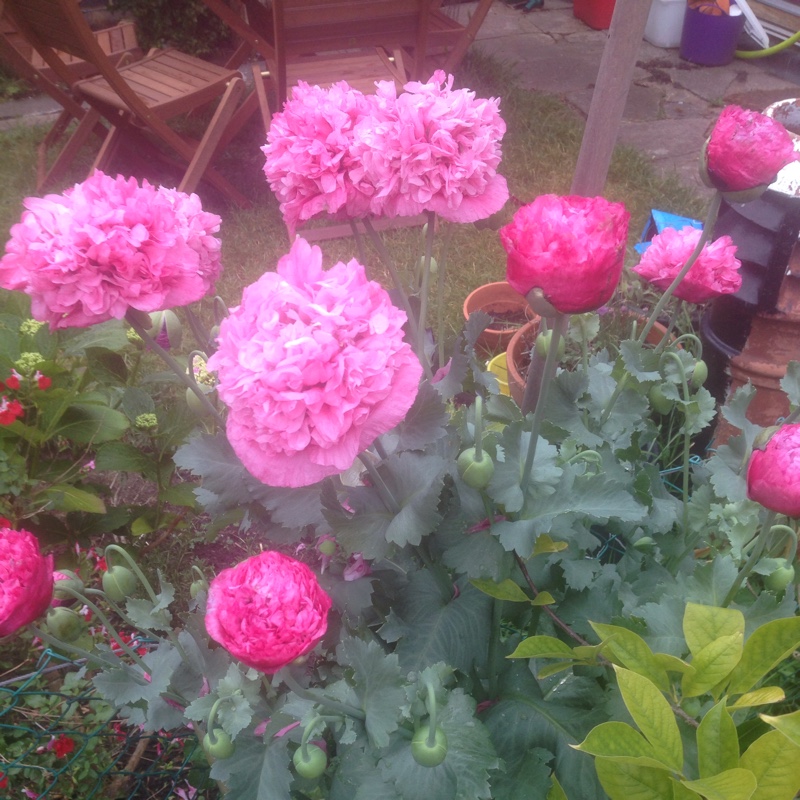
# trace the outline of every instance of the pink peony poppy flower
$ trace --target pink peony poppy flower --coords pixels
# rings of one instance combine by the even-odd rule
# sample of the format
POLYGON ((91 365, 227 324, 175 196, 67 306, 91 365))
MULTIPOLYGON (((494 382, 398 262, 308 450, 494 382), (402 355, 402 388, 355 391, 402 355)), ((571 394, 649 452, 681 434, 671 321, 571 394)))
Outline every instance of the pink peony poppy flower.
POLYGON ((53 593, 53 560, 51 555, 43 556, 40 551, 38 541, 35 536, 27 531, 2 527, 0 531, 0 637, 9 635, 33 621, 48 609, 53 593))
POLYGON ((475 99, 475 93, 466 89, 452 90, 453 78, 438 69, 428 83, 410 82, 404 86, 405 91, 398 96, 393 83, 379 82, 371 115, 359 123, 353 147, 354 156, 360 161, 365 178, 377 188, 371 204, 372 214, 390 216, 412 216, 426 210, 435 212, 448 221, 467 223, 486 218, 500 210, 508 199, 506 180, 496 171, 502 157, 500 144, 507 127, 499 114, 499 99, 475 99))
POLYGON ((798 159, 792 137, 779 122, 763 114, 731 105, 724 108, 714 127, 706 148, 706 169, 711 182, 721 191, 741 191, 767 185, 774 181, 779 171, 787 164, 798 159))
POLYGON ((500 229, 500 239, 507 253, 507 281, 523 296, 538 288, 552 306, 561 313, 582 313, 599 308, 611 298, 621 277, 625 251, 629 214, 622 204, 595 197, 543 195, 517 211, 511 223, 500 229))
POLYGON ((205 624, 210 636, 244 664, 266 673, 273 673, 312 650, 325 633, 331 600, 320 586, 314 573, 303 563, 277 552, 267 551, 222 571, 210 583, 205 624))
POLYGON ((244 291, 242 302, 220 325, 219 349, 208 361, 208 369, 218 371, 220 397, 228 406, 227 435, 235 451, 252 475, 271 486, 306 486, 349 468, 359 454, 379 436, 401 422, 416 397, 422 367, 403 337, 404 313, 392 305, 386 291, 377 283, 366 279, 363 267, 354 260, 323 272, 321 250, 297 238, 289 254, 280 259, 276 273, 267 273, 244 291))
POLYGON ((321 213, 357 218, 367 213, 374 187, 363 179, 363 172, 351 153, 355 126, 370 113, 371 103, 363 94, 342 81, 325 90, 301 81, 292 91, 292 96, 285 104, 283 110, 273 116, 266 143, 262 150, 266 157, 264 171, 270 186, 280 203, 281 212, 292 236, 297 226, 321 213))
POLYGON ((99 172, 62 194, 27 198, 21 222, 13 226, 5 255, 0 262, 0 287, 27 292, 32 297, 32 314, 37 320, 49 322, 51 328, 84 327, 111 319, 122 319, 129 308, 150 312, 193 302, 207 294, 220 272, 220 241, 211 235, 219 229, 220 217, 203 211, 198 197, 162 187, 153 187, 144 180, 141 188, 135 179, 112 178, 99 172))
POLYGON ((788 424, 779 428, 769 440, 764 449, 755 449, 751 455, 746 476, 748 497, 770 510, 792 517, 800 517, 800 424, 788 424))
MULTIPOLYGON (((739 271, 742 263, 735 257, 736 247, 729 236, 725 235, 705 245, 699 256, 674 292, 676 297, 692 303, 703 303, 715 297, 735 292, 740 288, 742 280, 739 271)), ((702 232, 690 226, 681 229, 667 228, 655 236, 633 271, 662 290, 666 290, 686 263, 697 245, 702 232)))

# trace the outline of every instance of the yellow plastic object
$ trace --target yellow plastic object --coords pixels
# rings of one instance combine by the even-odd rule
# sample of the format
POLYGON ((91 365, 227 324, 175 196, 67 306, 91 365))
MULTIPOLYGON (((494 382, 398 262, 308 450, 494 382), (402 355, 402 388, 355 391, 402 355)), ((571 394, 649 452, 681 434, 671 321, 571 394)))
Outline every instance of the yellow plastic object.
POLYGON ((508 380, 508 374, 506 358, 506 353, 502 353, 493 357, 487 364, 487 369, 497 377, 501 394, 510 396, 508 380))

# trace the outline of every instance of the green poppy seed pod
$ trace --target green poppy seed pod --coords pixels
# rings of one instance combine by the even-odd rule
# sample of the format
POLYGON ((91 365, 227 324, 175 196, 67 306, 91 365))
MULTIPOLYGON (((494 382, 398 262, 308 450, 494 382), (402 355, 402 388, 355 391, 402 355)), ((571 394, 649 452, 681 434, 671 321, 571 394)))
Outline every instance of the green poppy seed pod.
POLYGON ((470 487, 476 489, 483 489, 487 487, 493 476, 495 469, 495 464, 484 450, 480 459, 476 458, 476 448, 472 447, 462 451, 457 460, 457 467, 462 480, 470 487))
POLYGON ((84 621, 74 610, 64 607, 58 607, 49 609, 45 619, 46 626, 50 634, 61 641, 67 643, 73 642, 80 638, 85 629, 84 621))
POLYGON ((698 359, 693 369, 691 377, 691 385, 694 389, 698 389, 703 386, 708 377, 709 371, 706 362, 701 359, 698 359))
POLYGON ((307 744, 306 747, 305 759, 303 756, 303 748, 301 747, 296 750, 293 756, 293 764, 295 769, 300 776, 309 779, 314 779, 319 777, 326 769, 328 760, 325 752, 318 746, 314 744, 307 744))
POLYGON ((203 737, 202 745, 204 752, 211 758, 217 760, 229 758, 235 751, 235 746, 229 735, 222 728, 215 728, 203 737))
POLYGON ((446 757, 448 749, 447 738, 443 730, 437 726, 434 733, 434 740, 432 744, 428 743, 430 727, 426 724, 416 731, 413 737, 411 745, 412 756, 416 762, 422 766, 433 767, 440 765, 446 757))
POLYGON ((137 587, 139 582, 135 574, 126 567, 117 565, 112 567, 103 575, 102 582, 102 589, 110 600, 117 603, 121 602, 134 593, 137 587))
POLYGON ((83 592, 85 587, 83 582, 75 572, 65 569, 58 569, 54 574, 54 588, 53 595, 55 599, 65 601, 72 601, 76 599, 73 594, 66 590, 70 589, 76 592, 83 592))
POLYGON ((793 565, 786 559, 779 559, 779 566, 764 579, 765 587, 774 593, 780 593, 786 590, 787 586, 793 582, 795 578, 795 570, 793 565))

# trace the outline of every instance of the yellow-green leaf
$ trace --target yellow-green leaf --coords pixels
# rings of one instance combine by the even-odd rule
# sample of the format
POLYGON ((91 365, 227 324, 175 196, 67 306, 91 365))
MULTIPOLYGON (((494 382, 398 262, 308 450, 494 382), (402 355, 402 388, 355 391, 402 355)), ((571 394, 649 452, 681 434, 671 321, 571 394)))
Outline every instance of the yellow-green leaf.
POLYGON ((655 653, 654 656, 659 666, 668 672, 677 672, 682 674, 694 672, 694 668, 689 664, 681 659, 671 655, 663 653, 655 653))
POLYGON ((776 730, 762 735, 745 751, 740 760, 741 767, 748 769, 756 776, 757 788, 751 800, 793 800, 800 787, 800 748, 792 743, 780 732, 776 730))
POLYGON ((567 662, 559 662, 547 665, 537 669, 536 676, 537 679, 541 680, 569 669, 576 663, 572 661, 567 662))
POLYGON ((692 790, 673 778, 671 778, 672 800, 696 800, 701 797, 698 793, 692 790))
POLYGON ((555 599, 550 593, 546 591, 541 591, 531 602, 533 606, 539 606, 550 605, 555 603, 555 599))
POLYGON ((739 752, 738 737, 736 727, 722 700, 706 713, 697 730, 698 760, 700 777, 705 779, 739 767, 739 752))
POLYGON ((775 666, 785 659, 800 646, 800 617, 792 617, 772 621, 758 627, 750 636, 745 644, 741 660, 731 677, 731 681, 728 690, 729 694, 740 694, 748 691, 775 666))
POLYGON ((713 776, 693 781, 682 781, 683 785, 697 792, 708 800, 750 800, 756 789, 756 776, 747 769, 734 768, 713 776))
POLYGON ((703 605, 689 602, 686 607, 683 622, 683 633, 691 653, 696 656, 713 642, 722 637, 731 636, 738 633, 743 637, 745 628, 744 615, 737 610, 703 605))
POLYGON ((522 641, 513 652, 506 658, 573 658, 573 653, 571 648, 560 640, 554 637, 541 635, 529 637, 522 641))
POLYGON ((546 534, 542 534, 537 537, 533 551, 532 556, 543 554, 549 554, 563 551, 568 548, 568 543, 563 541, 554 541, 546 534))
POLYGON ((528 595, 512 580, 506 579, 499 583, 486 579, 474 579, 469 582, 482 592, 494 598, 507 601, 516 602, 530 602, 528 595))
POLYGON ((554 774, 551 777, 552 783, 551 787, 546 797, 546 800, 568 800, 567 796, 554 774))
POLYGON ((45 493, 49 503, 49 509, 67 512, 78 511, 101 514, 106 513, 106 507, 102 499, 96 494, 75 487, 69 484, 56 484, 49 487, 45 493))
POLYGON ((576 659, 580 659, 582 661, 595 661, 603 648, 603 644, 598 645, 579 645, 573 648, 573 654, 576 659))
POLYGON ((670 688, 670 682, 666 672, 660 665, 649 647, 642 637, 627 629, 617 626, 598 623, 590 623, 597 634, 603 641, 605 652, 610 659, 633 671, 650 679, 661 691, 668 692, 670 688))
POLYGON ((635 672, 615 666, 619 686, 624 702, 634 721, 648 741, 658 749, 661 761, 677 771, 683 768, 683 748, 678 726, 669 703, 653 682, 635 672))
POLYGON ((694 674, 684 674, 682 681, 682 693, 684 697, 699 696, 715 687, 728 677, 741 659, 743 648, 743 635, 740 631, 729 635, 724 635, 716 638, 703 648, 694 654, 691 665, 696 669, 694 674))
POLYGON ((780 687, 772 686, 765 686, 747 693, 738 698, 736 702, 728 705, 729 710, 736 710, 738 709, 781 702, 785 699, 785 692, 780 687))
POLYGON ((603 788, 612 800, 668 800, 672 798, 671 778, 667 772, 638 765, 604 758, 597 758, 595 764, 597 774, 603 788))
POLYGON ((763 721, 775 728, 792 741, 795 745, 800 746, 800 710, 788 714, 779 716, 759 715, 763 721))
POLYGON ((672 767, 661 760, 658 750, 635 729, 626 723, 613 721, 601 724, 592 729, 581 744, 571 746, 576 749, 598 757, 612 758, 616 760, 669 771, 672 767))

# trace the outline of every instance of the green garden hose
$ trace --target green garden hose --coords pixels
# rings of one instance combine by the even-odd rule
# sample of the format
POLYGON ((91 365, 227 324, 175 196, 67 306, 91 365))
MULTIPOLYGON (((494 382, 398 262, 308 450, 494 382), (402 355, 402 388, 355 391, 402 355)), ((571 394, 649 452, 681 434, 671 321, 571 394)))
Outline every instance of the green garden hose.
POLYGON ((769 56, 777 53, 794 44, 800 40, 800 30, 787 39, 773 46, 764 49, 756 50, 735 50, 735 56, 744 59, 754 59, 769 56))

